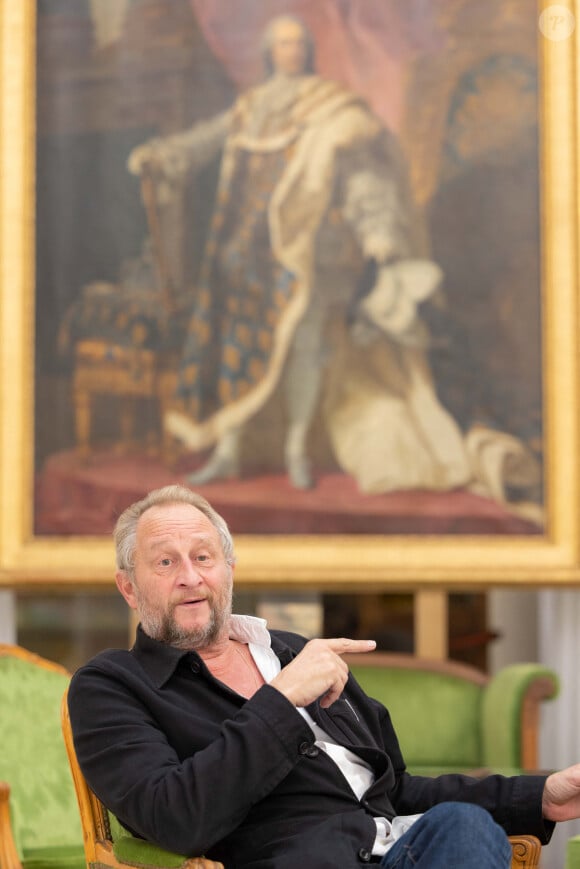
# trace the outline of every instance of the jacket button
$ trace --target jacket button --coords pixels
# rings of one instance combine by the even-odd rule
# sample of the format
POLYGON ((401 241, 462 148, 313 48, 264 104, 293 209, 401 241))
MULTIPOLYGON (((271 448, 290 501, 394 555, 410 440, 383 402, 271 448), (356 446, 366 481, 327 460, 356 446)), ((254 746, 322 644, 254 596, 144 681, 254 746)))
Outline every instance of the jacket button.
POLYGON ((191 671, 195 674, 198 674, 200 671, 200 666, 199 662, 195 661, 193 661, 190 666, 191 671))
POLYGON ((366 863, 370 862, 372 856, 370 851, 364 848, 361 848, 358 853, 360 860, 366 863))
POLYGON ((319 754, 319 749, 313 744, 305 741, 300 744, 299 749, 299 753, 304 756, 311 757, 315 757, 319 754))

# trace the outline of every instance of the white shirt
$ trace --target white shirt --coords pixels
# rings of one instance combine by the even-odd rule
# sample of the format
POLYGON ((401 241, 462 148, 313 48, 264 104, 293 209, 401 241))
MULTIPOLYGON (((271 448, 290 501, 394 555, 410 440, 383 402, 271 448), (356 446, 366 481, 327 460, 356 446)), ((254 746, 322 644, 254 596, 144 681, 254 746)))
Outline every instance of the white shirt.
MULTIPOLYGON (((372 768, 357 755, 346 748, 338 744, 314 721, 305 708, 297 707, 297 711, 302 715, 314 733, 316 745, 322 750, 336 763, 359 800, 373 783, 374 775, 372 768)), ((268 683, 280 672, 281 666, 280 661, 271 648, 271 639, 264 619, 245 615, 232 615, 230 625, 230 637, 242 643, 246 643, 263 678, 268 683)), ((372 851, 373 855, 380 856, 384 855, 421 815, 417 814, 409 816, 397 816, 390 821, 385 818, 374 818, 377 829, 377 833, 372 851)))

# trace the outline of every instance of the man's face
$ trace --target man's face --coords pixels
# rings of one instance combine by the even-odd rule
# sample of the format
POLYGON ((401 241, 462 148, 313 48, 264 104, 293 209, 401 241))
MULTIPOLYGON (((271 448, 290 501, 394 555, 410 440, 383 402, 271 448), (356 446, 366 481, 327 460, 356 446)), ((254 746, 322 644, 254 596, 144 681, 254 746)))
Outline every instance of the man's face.
POLYGON ((152 507, 140 517, 137 527, 134 576, 133 583, 125 572, 118 572, 117 581, 118 587, 130 606, 136 609, 145 632, 156 639, 182 648, 193 649, 203 648, 227 636, 227 624, 231 612, 233 567, 225 561, 218 531, 204 514, 190 504, 175 504, 152 507))
POLYGON ((296 22, 289 20, 282 20, 276 25, 272 36, 271 49, 272 64, 275 72, 292 76, 299 75, 305 71, 307 49, 305 35, 301 26, 296 22))

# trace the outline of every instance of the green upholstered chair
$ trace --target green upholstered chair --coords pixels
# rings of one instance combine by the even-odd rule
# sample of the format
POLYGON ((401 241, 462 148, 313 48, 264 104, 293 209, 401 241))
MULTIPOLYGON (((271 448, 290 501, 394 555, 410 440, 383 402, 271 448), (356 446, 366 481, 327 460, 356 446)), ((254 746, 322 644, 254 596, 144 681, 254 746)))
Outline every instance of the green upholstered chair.
POLYGON ((553 671, 539 664, 529 663, 510 665, 491 677, 472 667, 455 662, 422 659, 408 654, 375 652, 364 656, 352 656, 347 659, 351 670, 367 693, 381 701, 390 711, 409 770, 417 774, 429 775, 452 771, 500 771, 508 774, 536 770, 538 766, 539 711, 541 702, 555 697, 558 691, 558 679, 553 671))
POLYGON ((73 785, 61 732, 59 712, 62 694, 71 677, 66 669, 17 646, 0 643, 0 869, 84 869, 85 865, 82 833, 73 785))
POLYGON ((90 789, 80 769, 74 747, 68 707, 66 691, 62 699, 61 712, 61 722, 63 735, 77 798, 83 833, 87 869, 127 869, 132 866, 141 869, 225 869, 221 863, 202 858, 189 858, 169 852, 157 846, 132 836, 105 807, 90 789))
POLYGON ((565 866, 564 869, 580 869, 580 835, 577 835, 570 838, 567 843, 566 848, 565 866))

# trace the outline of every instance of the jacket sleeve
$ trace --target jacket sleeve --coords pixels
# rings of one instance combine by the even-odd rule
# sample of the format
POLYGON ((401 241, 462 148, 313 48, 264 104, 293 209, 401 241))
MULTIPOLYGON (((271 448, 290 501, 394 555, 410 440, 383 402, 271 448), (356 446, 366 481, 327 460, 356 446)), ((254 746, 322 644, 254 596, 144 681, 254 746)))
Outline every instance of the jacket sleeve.
MULTIPOLYGON (((200 747, 181 759, 168 740, 157 709, 155 717, 140 693, 139 678, 135 677, 133 686, 125 670, 87 665, 74 675, 69 690, 69 705, 74 742, 80 766, 90 786, 107 807, 132 833, 174 852, 190 856, 202 854, 240 825, 253 805, 267 796, 301 759, 314 738, 309 726, 284 696, 266 684, 223 723, 211 723, 201 715, 191 742, 200 747)), ((168 714, 177 714, 173 705, 168 714)))
POLYGON ((550 840, 555 824, 544 819, 541 813, 542 798, 545 776, 523 775, 509 777, 493 774, 480 779, 457 774, 442 775, 433 779, 405 774, 398 778, 396 795, 394 801, 399 814, 424 811, 435 804, 446 801, 457 801, 474 803, 488 810, 500 826, 510 835, 535 834, 544 845, 550 840))

